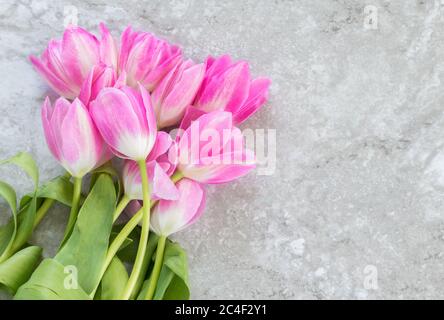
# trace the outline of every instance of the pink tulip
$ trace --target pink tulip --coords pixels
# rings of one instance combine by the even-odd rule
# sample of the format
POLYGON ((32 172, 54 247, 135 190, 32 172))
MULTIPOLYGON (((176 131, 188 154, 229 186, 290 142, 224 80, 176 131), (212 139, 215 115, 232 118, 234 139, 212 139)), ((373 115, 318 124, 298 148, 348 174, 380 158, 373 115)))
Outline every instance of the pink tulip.
POLYGON ((121 72, 125 71, 127 74, 128 85, 135 87, 140 83, 151 92, 162 79, 181 59, 181 50, 178 46, 171 45, 167 42, 156 37, 150 33, 133 31, 129 26, 123 33, 121 39, 121 44, 119 60, 119 67, 121 72))
POLYGON ((176 153, 177 155, 177 169, 184 177, 192 179, 202 183, 216 184, 231 181, 245 175, 255 167, 255 161, 253 152, 245 148, 242 135, 239 129, 233 126, 231 113, 222 111, 216 111, 203 115, 195 121, 177 138, 176 148, 170 148, 170 155, 176 153))
MULTIPOLYGON (((162 168, 156 161, 146 163, 147 171, 152 193, 151 196, 151 200, 166 199, 177 199, 177 190, 174 184, 162 168)), ((138 163, 131 160, 126 160, 123 171, 123 180, 125 192, 129 199, 136 200, 143 200, 142 183, 138 163)))
POLYGON ((216 110, 224 110, 232 113, 234 123, 238 124, 243 122, 255 113, 266 101, 268 97, 268 89, 271 82, 268 78, 259 78, 252 80, 250 75, 248 63, 244 61, 236 62, 232 62, 230 56, 225 55, 218 58, 208 57, 206 63, 207 68, 205 76, 198 94, 194 102, 195 107, 205 112, 210 112, 216 110))
POLYGON ((48 97, 46 99, 42 109, 42 121, 46 140, 50 150, 54 156, 71 175, 78 178, 82 177, 94 168, 102 164, 109 159, 109 154, 106 145, 93 122, 87 109, 79 99, 75 99, 72 103, 63 98, 58 98, 53 108, 48 97))
POLYGON ((92 34, 82 28, 75 26, 69 26, 65 31, 62 40, 50 40, 49 45, 42 55, 40 59, 34 56, 30 56, 30 59, 35 68, 40 74, 57 93, 69 99, 73 99, 79 95, 82 86, 92 67, 102 62, 111 64, 110 66, 115 67, 115 58, 111 48, 115 46, 111 37, 105 26, 101 23, 100 27, 102 35, 101 42, 92 34))
POLYGON ((138 161, 145 160, 153 147, 156 139, 157 130, 154 112, 151 103, 151 99, 147 91, 141 86, 136 90, 126 86, 119 88, 106 88, 102 89, 97 97, 90 105, 90 111, 96 125, 101 134, 113 153, 119 157, 138 161))
MULTIPOLYGON (((146 162, 147 171, 152 193, 152 199, 154 200, 163 199, 174 200, 178 198, 178 191, 174 184, 169 177, 173 171, 171 165, 167 162, 162 160, 161 156, 167 153, 172 143, 170 136, 165 132, 157 132, 157 137, 156 142, 146 162)), ((123 171, 123 182, 125 194, 129 199, 136 200, 143 200, 141 175, 137 162, 130 160, 126 160, 123 171)))
POLYGON ((205 204, 205 193, 202 187, 197 183, 188 179, 182 179, 176 185, 179 191, 179 198, 176 200, 160 200, 154 209, 151 218, 151 228, 156 234, 166 237, 187 227, 193 223, 202 215, 205 204))
POLYGON ((158 131, 156 141, 154 146, 146 160, 147 164, 149 162, 156 161, 167 175, 170 176, 174 173, 175 169, 176 169, 175 162, 171 162, 169 155, 169 149, 173 146, 173 142, 169 134, 163 131, 158 131))
POLYGON ((194 64, 190 59, 175 66, 165 77, 157 87, 152 94, 153 104, 157 119, 158 128, 168 127, 180 123, 186 109, 193 101, 204 77, 205 68, 205 64, 194 64))
POLYGON ((118 78, 117 73, 113 68, 106 66, 102 64, 93 67, 90 72, 82 86, 79 96, 79 98, 88 108, 91 101, 92 102, 98 95, 103 88, 110 87, 120 88, 126 85, 126 74, 122 73, 118 78))
POLYGON ((116 71, 118 70, 118 51, 117 44, 115 40, 112 36, 109 31, 106 27, 104 23, 99 23, 99 27, 101 35, 100 48, 100 59, 103 64, 112 68, 116 71))
POLYGON ((90 102, 94 100, 102 89, 106 87, 111 87, 115 84, 117 76, 116 72, 113 68, 102 65, 97 65, 92 68, 89 74, 83 84, 81 90, 79 94, 79 98, 85 106, 88 106, 90 102))

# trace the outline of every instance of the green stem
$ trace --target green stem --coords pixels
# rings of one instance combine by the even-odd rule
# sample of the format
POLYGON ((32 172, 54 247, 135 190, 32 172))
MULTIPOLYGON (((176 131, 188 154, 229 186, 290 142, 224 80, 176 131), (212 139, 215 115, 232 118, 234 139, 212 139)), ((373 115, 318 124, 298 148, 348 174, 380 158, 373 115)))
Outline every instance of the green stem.
MULTIPOLYGON (((106 258, 100 274, 100 278, 102 278, 112 260, 124 242, 130 234, 139 223, 142 220, 143 212, 141 208, 126 224, 121 230, 117 236, 115 237, 108 250, 106 258)), ((173 182, 177 183, 176 182, 183 178, 183 175, 177 171, 171 178, 173 182)), ((98 284, 97 286, 89 296, 94 297, 96 292, 98 288, 98 284)), ((149 202, 151 209, 158 201, 149 202)))
POLYGON ((74 177, 74 182, 73 197, 72 201, 70 214, 69 219, 67 224, 62 242, 60 246, 60 248, 62 247, 69 237, 70 236, 76 221, 79 209, 79 205, 81 194, 82 178, 74 177))
POLYGON ((34 228, 38 226, 50 208, 51 208, 55 201, 54 199, 46 198, 42 203, 39 209, 37 210, 34 223, 34 228))
MULTIPOLYGON (((141 208, 126 224, 121 230, 117 236, 115 237, 108 250, 104 264, 101 269, 100 278, 102 278, 112 260, 124 242, 130 234, 139 223, 142 220, 143 212, 141 208)), ((93 298, 98 288, 98 284, 97 286, 90 295, 93 298)), ((150 203, 152 208, 157 202, 156 201, 150 203)))
MULTIPOLYGON (((42 203, 36 214, 34 225, 34 229, 35 228, 39 225, 41 221, 45 216, 48 211, 52 206, 55 202, 55 199, 46 198, 42 203)), ((65 174, 61 177, 63 177, 69 180, 71 177, 70 173, 69 172, 65 172, 65 174)))
POLYGON ((140 209, 127 223, 121 230, 117 236, 115 237, 108 250, 103 269, 105 271, 120 248, 126 239, 138 224, 141 221, 143 213, 142 209, 140 209))
POLYGON ((147 274, 148 268, 152 260, 153 254, 155 251, 157 247, 157 243, 159 238, 155 233, 150 233, 150 234, 146 251, 145 256, 143 261, 142 270, 137 281, 131 296, 130 295, 130 300, 135 300, 138 296, 143 285, 147 274))
POLYGON ((152 273, 150 278, 149 285, 146 295, 146 300, 152 300, 155 290, 157 286, 157 282, 159 277, 162 265, 166 241, 166 236, 160 236, 157 247, 155 262, 152 273))
MULTIPOLYGON (((138 224, 142 218, 143 213, 141 208, 126 224, 119 233, 114 239, 109 248, 103 265, 100 274, 100 278, 102 278, 112 260, 124 242, 130 234, 138 224)), ((98 288, 98 284, 90 295, 93 298, 98 288)))
POLYGON ((140 240, 134 265, 130 276, 123 293, 122 297, 124 300, 128 300, 132 293, 135 286, 141 270, 143 263, 143 259, 145 255, 146 248, 149 235, 150 219, 150 192, 145 160, 144 159, 139 161, 138 160, 138 164, 141 176, 142 184, 143 197, 142 218, 142 226, 140 240))
POLYGON ((115 211, 113 215, 113 222, 115 222, 126 207, 131 200, 126 194, 124 194, 117 206, 115 211))

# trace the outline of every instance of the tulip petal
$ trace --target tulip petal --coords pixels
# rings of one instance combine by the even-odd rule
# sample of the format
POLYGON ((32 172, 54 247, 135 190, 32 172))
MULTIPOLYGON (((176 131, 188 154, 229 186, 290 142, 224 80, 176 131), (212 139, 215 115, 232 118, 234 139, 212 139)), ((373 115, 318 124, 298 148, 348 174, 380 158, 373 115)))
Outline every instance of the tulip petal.
POLYGON ((128 87, 123 87, 122 89, 112 88, 103 88, 96 100, 92 102, 90 107, 92 115, 97 126, 104 139, 110 147, 113 152, 120 157, 135 160, 145 160, 152 148, 155 142, 157 130, 153 111, 151 106, 149 97, 145 89, 141 87, 140 92, 128 87))
POLYGON ((60 153, 58 149, 53 130, 50 122, 52 117, 53 111, 49 97, 46 97, 44 104, 42 108, 42 112, 41 114, 43 127, 46 140, 48 146, 51 152, 55 158, 59 161, 60 161, 60 153))
MULTIPOLYGON (((78 96, 83 85, 90 72, 92 67, 100 63, 100 44, 94 35, 79 27, 70 25, 64 32, 62 40, 50 40, 46 49, 42 54, 41 59, 31 56, 30 59, 35 68, 55 91, 61 95, 69 99, 73 99, 78 96)), ((109 31, 107 35, 104 28, 102 29, 104 37, 103 42, 108 41, 109 31)))
POLYGON ((150 144, 148 148, 150 152, 155 142, 155 141, 157 134, 157 126, 155 114, 154 109, 151 102, 151 98, 149 94, 145 88, 141 85, 139 83, 139 89, 142 100, 142 102, 145 107, 145 113, 148 129, 150 144))
POLYGON ((102 159, 106 154, 106 148, 86 108, 79 99, 75 99, 72 103, 63 98, 59 98, 52 109, 48 97, 42 109, 42 118, 45 135, 49 148, 55 157, 70 174, 75 177, 81 177, 97 166, 102 159))
POLYGON ((209 184, 217 184, 229 182, 237 179, 247 174, 255 168, 254 155, 253 151, 246 150, 243 152, 234 152, 201 159, 201 164, 187 167, 188 168, 183 168, 179 167, 184 176, 199 182, 209 184))
POLYGON ((117 46, 107 27, 106 27, 104 23, 99 23, 99 27, 101 35, 100 48, 100 53, 101 61, 115 70, 117 70, 118 56, 117 46))
POLYGON ((158 199, 175 200, 179 198, 179 192, 175 185, 159 164, 156 162, 154 162, 154 168, 151 182, 153 190, 153 199, 157 200, 158 199))
POLYGON ((157 136, 156 141, 147 159, 147 163, 148 162, 155 160, 163 154, 165 154, 169 149, 172 143, 172 140, 169 134, 163 131, 159 131, 158 133, 157 131, 157 136))
POLYGON ((43 55, 43 59, 47 61, 46 64, 50 71, 63 81, 71 85, 78 87, 79 83, 75 82, 75 79, 70 79, 68 72, 68 66, 63 65, 63 56, 62 43, 57 40, 51 39, 48 44, 48 46, 43 55))
POLYGON ((69 166, 69 170, 74 177, 82 176, 94 168, 102 156, 101 139, 93 123, 85 106, 76 98, 68 111, 59 129, 63 135, 63 139, 59 143, 63 155, 63 159, 69 166))
POLYGON ((251 82, 249 95, 247 100, 233 115, 233 121, 237 124, 244 122, 246 120, 259 110, 268 99, 268 90, 271 83, 271 80, 267 78, 258 78, 251 82))
POLYGON ((92 88, 97 71, 98 66, 94 66, 91 70, 84 82, 80 91, 79 95, 79 99, 83 104, 88 105, 89 102, 91 97, 92 88))
POLYGON ((159 127, 166 127, 174 125, 180 122, 183 117, 186 108, 194 99, 203 79, 205 66, 202 64, 192 65, 192 61, 186 61, 172 71, 162 82, 153 94, 154 101, 156 101, 156 93, 159 98, 157 103, 158 107, 156 111, 159 127))
POLYGON ((64 33, 62 43, 62 49, 63 53, 61 57, 64 66, 69 75, 69 77, 79 85, 83 84, 83 80, 88 74, 91 67, 100 62, 99 43, 96 37, 82 28, 75 26, 69 26, 64 33))
MULTIPOLYGON (((146 162, 147 171, 149 182, 152 192, 151 196, 153 200, 163 199, 174 200, 178 199, 179 194, 177 188, 159 164, 156 161, 146 162)), ((141 179, 139 167, 137 163, 128 159, 125 163, 123 171, 123 178, 125 193, 131 199, 143 200, 143 195, 141 179)))
POLYGON ((189 164, 198 163, 200 158, 210 156, 219 152, 228 141, 230 137, 227 133, 230 133, 232 129, 232 113, 221 111, 215 111, 204 115, 193 121, 189 128, 183 133, 178 144, 179 153, 178 154, 178 159, 179 163, 187 163, 189 164))
POLYGON ((116 81, 114 85, 114 88, 120 89, 127 85, 127 79, 126 72, 124 71, 122 71, 116 81))
POLYGON ((151 229, 156 233, 160 235, 168 236, 185 228, 195 222, 202 215, 205 202, 205 192, 199 184, 189 179, 183 179, 176 184, 179 191, 179 198, 176 200, 160 200, 157 206, 154 208, 151 219, 151 229))
POLYGON ((96 100, 91 103, 90 109, 95 122, 100 132, 104 139, 111 148, 118 156, 127 157, 133 159, 143 159, 147 156, 146 145, 146 131, 140 123, 140 119, 134 109, 130 100, 122 91, 114 88, 104 88, 96 100))
MULTIPOLYGON (((245 62, 238 62, 221 74, 217 74, 211 78, 207 78, 203 85, 204 87, 200 93, 194 104, 198 108, 206 112, 210 112, 216 110, 226 110, 234 113, 246 100, 248 96, 250 83, 250 77, 248 64, 245 62)), ((210 68, 215 66, 216 62, 214 62, 210 68)))
POLYGON ((211 80, 211 78, 218 76, 224 73, 233 63, 231 57, 228 55, 223 55, 217 58, 210 56, 209 56, 206 61, 207 69, 205 82, 211 80))
POLYGON ((126 71, 127 75, 127 84, 135 88, 140 83, 151 92, 160 81, 181 59, 181 51, 179 47, 171 45, 165 41, 157 38, 150 33, 133 31, 129 25, 124 31, 121 38, 121 45, 119 57, 119 66, 120 72, 126 71))
POLYGON ((188 106, 183 117, 179 127, 181 130, 185 130, 190 127, 191 123, 196 120, 203 115, 206 114, 205 112, 192 106, 188 106))
POLYGON ((119 56, 119 62, 118 64, 121 71, 126 70, 126 63, 128 59, 128 56, 130 52, 132 44, 136 35, 132 30, 131 26, 128 26, 124 31, 121 36, 121 46, 119 56))
POLYGON ((102 89, 106 87, 111 87, 115 85, 116 81, 116 74, 114 69, 103 64, 97 65, 92 68, 83 84, 79 95, 79 99, 88 107, 90 101, 94 100, 102 89))
POLYGON ((138 199, 142 200, 143 198, 141 182, 140 174, 138 166, 136 162, 131 160, 125 160, 123 167, 122 173, 122 177, 125 195, 126 195, 131 199, 138 199))
POLYGON ((74 90, 64 81, 51 72, 48 68, 41 60, 34 56, 30 56, 30 60, 36 70, 47 82, 56 93, 67 98, 72 99, 77 95, 77 92, 74 90))
POLYGON ((154 68, 148 73, 146 75, 141 81, 148 90, 153 91, 159 83, 164 76, 176 65, 180 62, 181 58, 181 51, 179 47, 173 46, 173 50, 163 49, 166 50, 171 51, 171 56, 167 57, 165 61, 154 68))

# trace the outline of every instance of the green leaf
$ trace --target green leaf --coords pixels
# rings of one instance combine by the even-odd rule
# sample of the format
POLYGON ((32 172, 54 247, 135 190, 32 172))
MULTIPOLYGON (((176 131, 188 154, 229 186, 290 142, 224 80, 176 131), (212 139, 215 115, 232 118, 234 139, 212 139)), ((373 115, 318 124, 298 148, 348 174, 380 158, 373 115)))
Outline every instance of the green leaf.
MULTIPOLYGON (((134 240, 130 238, 126 238, 123 242, 119 249, 119 251, 121 251, 125 249, 133 244, 134 240)), ((112 243, 112 242, 118 234, 113 231, 111 234, 110 239, 110 243, 112 243)), ((125 262, 129 262, 127 261, 125 260, 125 262)))
POLYGON ((17 300, 89 300, 90 298, 79 285, 76 280, 76 275, 74 266, 68 266, 66 267, 53 259, 45 259, 38 267, 27 282, 19 288, 14 298, 17 300))
MULTIPOLYGON (((38 188, 37 193, 37 198, 46 198, 53 199, 67 206, 71 206, 73 189, 73 184, 67 176, 63 175, 55 178, 51 180, 42 186, 38 188)), ((26 206, 33 197, 33 193, 23 196, 20 202, 20 207, 23 208, 26 206)))
POLYGON ((8 184, 6 182, 0 181, 0 196, 1 196, 6 200, 12 211, 12 212, 16 213, 17 211, 16 194, 13 188, 8 184))
POLYGON ((174 242, 168 241, 165 251, 164 260, 164 264, 169 268, 188 285, 188 266, 187 255, 185 251, 179 244, 174 242))
POLYGON ((14 294, 21 285, 27 281, 40 261, 42 250, 40 247, 34 246, 30 246, 16 253, 3 263, 0 264, 0 285, 3 285, 10 293, 14 294))
MULTIPOLYGON (((2 182, 0 186, 0 191, 4 197, 5 186, 6 188, 6 196, 10 199, 6 199, 10 205, 13 215, 13 227, 2 228, 3 231, 10 235, 10 238, 7 245, 5 246, 6 241, 1 243, 0 245, 3 249, 0 258, 0 262, 4 261, 25 244, 32 232, 34 224, 37 204, 36 193, 38 186, 39 175, 37 166, 30 154, 22 152, 6 160, 0 161, 0 165, 7 164, 12 164, 16 165, 26 172, 33 181, 34 183, 34 190, 32 199, 27 209, 26 210, 22 210, 19 225, 17 222, 17 213, 15 193, 14 194, 14 203, 12 207, 11 191, 13 192, 12 187, 2 182)), ((0 239, 6 239, 3 234, 0 239)))
MULTIPOLYGON (((117 255, 123 262, 133 263, 135 259, 137 252, 140 236, 140 232, 141 228, 137 226, 129 235, 118 251, 117 255)), ((120 224, 122 225, 117 225, 113 226, 113 233, 112 237, 118 234, 125 224, 120 224)))
MULTIPOLYGON (((153 300, 162 300, 166 291, 172 282, 175 276, 173 271, 164 265, 163 265, 158 281, 153 300)), ((151 280, 151 278, 148 278, 148 284, 151 280)))
POLYGON ((12 246, 12 242, 11 239, 13 239, 15 230, 15 225, 13 220, 11 220, 5 225, 0 227, 0 258, 2 254, 5 251, 10 243, 11 243, 12 246))
POLYGON ((117 194, 116 201, 118 200, 120 196, 123 189, 122 187, 121 176, 118 171, 114 168, 111 162, 112 161, 109 161, 97 168, 92 171, 92 179, 91 184, 94 185, 96 181, 96 178, 98 174, 105 173, 116 179, 116 184, 117 194))
POLYGON ((12 252, 15 252, 23 247, 31 235, 34 228, 34 223, 36 215, 37 205, 37 198, 33 197, 30 203, 20 216, 19 222, 17 230, 17 233, 12 246, 12 252))
POLYGON ((37 187, 39 178, 39 174, 37 166, 34 160, 30 154, 25 152, 22 152, 8 159, 0 161, 0 165, 7 164, 14 164, 16 165, 26 172, 28 175, 33 181, 36 187, 37 187))
POLYGON ((188 283, 187 283, 181 278, 177 276, 174 276, 169 285, 162 298, 162 300, 189 300, 190 296, 190 292, 188 283))
MULTIPOLYGON (((1 248, 2 244, 7 243, 15 238, 15 236, 13 239, 12 235, 14 231, 15 225, 15 219, 17 220, 17 225, 20 225, 25 217, 25 213, 30 205, 27 205, 16 214, 16 218, 12 218, 8 221, 8 223, 0 227, 0 246, 1 248)), ((9 251, 10 254, 14 253, 11 247, 9 251)), ((16 241, 14 241, 15 245, 16 241)), ((8 256, 6 258, 10 256, 8 254, 8 256)))
POLYGON ((115 209, 116 194, 112 179, 106 173, 99 176, 92 190, 86 199, 79 213, 76 224, 70 237, 54 259, 64 265, 74 265, 78 268, 79 283, 86 293, 90 293, 94 290, 100 281, 100 272, 105 259, 108 248, 109 239, 112 228, 113 213, 115 209))
POLYGON ((163 265, 154 298, 158 300, 162 299, 166 300, 171 299, 184 300, 188 300, 190 295, 189 288, 187 255, 183 248, 177 243, 169 241, 166 246, 163 265), (166 270, 173 272, 174 276, 170 281, 170 276, 166 270), (165 272, 165 284, 162 283, 162 272, 165 272))
POLYGON ((16 194, 13 188, 8 184, 0 180, 0 196, 4 198, 8 204, 11 210, 13 222, 3 226, 0 230, 0 262, 4 261, 7 257, 9 251, 13 244, 14 239, 17 232, 17 211, 16 194))
MULTIPOLYGON (((179 245, 168 240, 165 249, 163 264, 159 277, 156 290, 154 296, 154 300, 188 300, 190 296, 188 277, 188 265, 186 252, 179 245)), ((143 299, 147 291, 150 279, 146 280, 138 297, 138 299, 143 299)))
POLYGON ((101 300, 119 300, 128 280, 128 274, 126 269, 124 265, 118 257, 114 257, 102 279, 101 288, 101 300))

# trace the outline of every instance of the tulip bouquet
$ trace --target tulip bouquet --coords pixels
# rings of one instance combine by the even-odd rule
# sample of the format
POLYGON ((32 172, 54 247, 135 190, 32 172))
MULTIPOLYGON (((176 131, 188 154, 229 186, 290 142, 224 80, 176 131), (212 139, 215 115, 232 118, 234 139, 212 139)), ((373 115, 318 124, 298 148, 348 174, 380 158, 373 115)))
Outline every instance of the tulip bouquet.
POLYGON ((31 55, 30 60, 37 71, 60 97, 53 102, 47 97, 43 104, 41 115, 45 138, 50 151, 67 173, 39 186, 38 168, 28 153, 21 153, 0 163, 18 165, 33 179, 35 189, 17 202, 15 190, 8 183, 0 181, 0 194, 9 205, 12 216, 9 222, 0 228, 0 285, 20 299, 189 299, 187 260, 185 251, 168 237, 186 228, 199 218, 205 208, 205 185, 229 182, 245 175, 255 167, 255 154, 246 148, 241 131, 236 126, 254 114, 266 102, 270 80, 266 78, 251 79, 248 62, 234 61, 228 56, 208 57, 204 63, 197 63, 183 57, 181 49, 149 33, 126 28, 118 42, 103 24, 99 24, 100 38, 77 26, 68 26, 61 40, 51 40, 40 58, 31 55), (55 201, 70 207, 70 214, 58 251, 54 257, 41 260, 42 248, 29 243, 32 232, 55 201))

